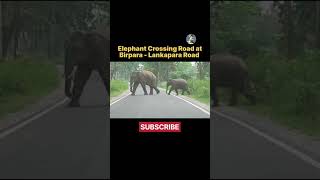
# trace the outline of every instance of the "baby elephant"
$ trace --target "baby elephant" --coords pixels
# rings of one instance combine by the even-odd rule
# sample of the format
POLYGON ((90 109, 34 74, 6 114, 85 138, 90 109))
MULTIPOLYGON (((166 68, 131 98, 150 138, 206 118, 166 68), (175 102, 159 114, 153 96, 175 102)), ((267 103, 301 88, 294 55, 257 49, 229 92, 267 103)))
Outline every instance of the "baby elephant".
POLYGON ((167 82, 166 94, 167 93, 168 87, 171 86, 171 87, 168 94, 170 95, 170 94, 172 90, 175 90, 176 94, 177 96, 178 94, 178 89, 182 89, 182 95, 184 95, 184 92, 187 91, 189 95, 191 94, 188 88, 188 85, 186 80, 182 79, 172 79, 167 82))

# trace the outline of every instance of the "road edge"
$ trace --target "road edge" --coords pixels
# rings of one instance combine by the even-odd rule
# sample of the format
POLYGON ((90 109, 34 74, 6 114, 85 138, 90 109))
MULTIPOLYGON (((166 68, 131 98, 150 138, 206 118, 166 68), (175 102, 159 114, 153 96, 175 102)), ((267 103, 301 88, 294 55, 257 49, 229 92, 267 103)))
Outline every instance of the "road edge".
POLYGON ((130 91, 128 90, 125 91, 119 95, 114 97, 111 97, 110 100, 109 104, 110 106, 119 101, 123 99, 129 95, 130 95, 130 91))
MULTIPOLYGON (((225 116, 225 118, 242 127, 246 128, 251 131, 254 129, 260 133, 253 132, 261 137, 261 133, 267 136, 268 138, 263 137, 270 142, 274 143, 279 147, 287 151, 289 150, 282 145, 288 146, 302 156, 304 156, 313 160, 320 164, 320 140, 315 141, 309 137, 290 130, 285 127, 279 125, 274 123, 266 117, 262 117, 254 113, 241 109, 225 106, 227 107, 220 107, 212 109, 212 114, 213 112, 212 118, 217 115, 223 117, 221 114, 225 116), (269 140, 274 139, 282 143, 281 145, 269 140), (318 147, 315 146, 315 143, 317 143, 318 147), (248 118, 240 117, 244 116, 248 118), (260 121, 256 121, 257 118, 260 121), (231 113, 236 111, 236 113, 231 113)), ((317 165, 319 169, 320 165, 317 165)), ((293 155, 297 156, 296 154, 293 155)))
MULTIPOLYGON (((188 102, 200 107, 201 108, 210 113, 210 106, 203 103, 195 99, 188 97, 189 96, 179 95, 180 96, 172 95, 178 98, 182 98, 183 100, 188 101, 188 102)), ((158 87, 160 88, 157 89, 160 89, 164 91, 165 93, 166 89, 162 88, 158 87)))

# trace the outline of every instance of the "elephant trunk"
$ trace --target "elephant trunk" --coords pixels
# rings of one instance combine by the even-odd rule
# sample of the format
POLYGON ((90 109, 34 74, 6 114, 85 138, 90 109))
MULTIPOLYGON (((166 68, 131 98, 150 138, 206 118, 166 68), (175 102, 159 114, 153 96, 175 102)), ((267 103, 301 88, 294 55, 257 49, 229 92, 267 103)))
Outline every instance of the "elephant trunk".
POLYGON ((167 95, 167 91, 170 83, 169 84, 169 80, 167 83, 166 89, 166 93, 167 95))
POLYGON ((132 85, 133 87, 133 81, 131 77, 130 80, 130 92, 133 92, 132 85))
POLYGON ((64 69, 65 79, 65 95, 70 98, 71 98, 72 94, 71 92, 71 88, 72 76, 73 66, 72 62, 70 62, 71 60, 68 54, 68 49, 66 46, 65 53, 65 65, 64 69))

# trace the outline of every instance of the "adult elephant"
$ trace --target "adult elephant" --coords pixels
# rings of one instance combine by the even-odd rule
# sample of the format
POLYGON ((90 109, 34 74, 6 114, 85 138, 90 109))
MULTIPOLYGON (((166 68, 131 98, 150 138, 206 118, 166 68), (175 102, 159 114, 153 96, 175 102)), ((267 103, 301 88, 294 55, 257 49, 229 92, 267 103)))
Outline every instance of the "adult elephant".
POLYGON ((82 32, 73 32, 70 37, 70 38, 65 41, 65 95, 71 99, 69 106, 74 107, 80 106, 79 99, 82 93, 83 89, 93 70, 97 70, 102 79, 107 93, 109 90, 107 77, 108 73, 108 59, 110 55, 109 50, 110 41, 105 37, 95 32, 90 32, 86 33, 82 32), (71 84, 73 81, 73 86, 71 89, 71 84))
POLYGON ((168 81, 167 80, 166 94, 169 86, 170 87, 169 94, 168 92, 169 96, 172 90, 176 90, 175 91, 178 96, 178 90, 181 89, 182 91, 182 95, 184 95, 184 92, 187 91, 189 95, 191 94, 188 87, 187 81, 183 79, 172 79, 168 81))
POLYGON ((217 92, 216 90, 218 86, 223 87, 231 88, 231 93, 232 91, 230 102, 229 100, 229 105, 237 105, 238 93, 243 94, 252 104, 256 104, 255 91, 254 85, 249 78, 247 65, 245 64, 243 60, 238 57, 228 54, 218 54, 216 55, 212 55, 210 59, 211 61, 211 67, 213 75, 212 77, 213 89, 212 98, 213 102, 213 106, 219 106, 219 101, 217 96, 217 92))
POLYGON ((150 86, 150 95, 153 95, 153 90, 154 88, 158 95, 160 92, 158 88, 157 87, 157 79, 155 75, 152 72, 145 70, 141 71, 135 71, 131 73, 130 80, 130 90, 133 96, 134 95, 139 84, 141 84, 142 87, 144 92, 144 95, 148 95, 146 88, 146 85, 150 86))

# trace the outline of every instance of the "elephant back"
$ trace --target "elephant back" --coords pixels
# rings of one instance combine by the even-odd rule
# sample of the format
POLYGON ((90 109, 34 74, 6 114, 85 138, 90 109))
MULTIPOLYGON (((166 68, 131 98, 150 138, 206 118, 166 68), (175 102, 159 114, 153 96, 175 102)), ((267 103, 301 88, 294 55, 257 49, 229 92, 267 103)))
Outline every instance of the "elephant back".
POLYGON ((156 85, 156 77, 154 73, 150 71, 147 70, 143 70, 143 73, 147 84, 154 85, 156 85))
POLYGON ((178 88, 186 88, 187 86, 187 81, 184 79, 173 79, 172 81, 175 87, 178 88))
POLYGON ((70 38, 65 41, 65 53, 68 60, 66 61, 71 61, 70 63, 74 64, 75 65, 85 65, 97 67, 105 66, 108 62, 107 61, 110 55, 109 51, 110 51, 108 47, 109 47, 110 41, 105 37, 95 32, 83 33, 85 32, 76 31, 78 32, 73 32, 70 36, 70 38))
POLYGON ((242 81, 247 78, 248 74, 248 70, 247 66, 241 58, 232 55, 218 54, 216 55, 212 55, 210 59, 213 73, 213 79, 218 82, 215 83, 218 83, 225 84, 237 82, 242 81))
POLYGON ((87 46, 90 53, 88 61, 89 63, 94 65, 101 66, 105 65, 110 56, 110 47, 110 43, 109 39, 108 39, 100 34, 95 32, 89 32, 91 33, 87 33, 86 36, 87 46))

